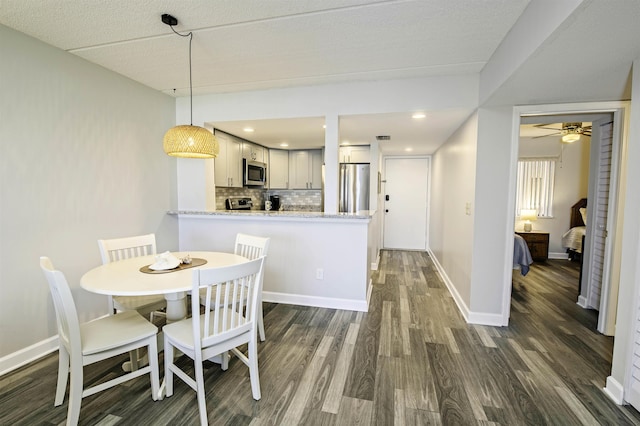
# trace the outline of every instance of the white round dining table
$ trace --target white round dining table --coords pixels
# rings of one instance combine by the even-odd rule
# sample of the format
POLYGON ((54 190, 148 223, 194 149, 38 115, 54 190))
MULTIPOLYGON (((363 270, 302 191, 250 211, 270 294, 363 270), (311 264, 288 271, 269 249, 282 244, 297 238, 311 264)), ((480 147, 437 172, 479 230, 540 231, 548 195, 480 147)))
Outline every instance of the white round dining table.
POLYGON ((195 269, 222 267, 247 262, 247 258, 231 253, 198 251, 196 252, 171 252, 178 258, 183 258, 189 255, 192 259, 199 258, 208 261, 204 265, 162 273, 149 273, 141 272, 140 269, 155 262, 155 255, 137 257, 113 262, 96 267, 83 275, 80 282, 82 288, 93 293, 115 296, 138 296, 163 294, 167 302, 167 322, 184 319, 187 315, 186 308, 186 293, 192 290, 192 274, 195 269))

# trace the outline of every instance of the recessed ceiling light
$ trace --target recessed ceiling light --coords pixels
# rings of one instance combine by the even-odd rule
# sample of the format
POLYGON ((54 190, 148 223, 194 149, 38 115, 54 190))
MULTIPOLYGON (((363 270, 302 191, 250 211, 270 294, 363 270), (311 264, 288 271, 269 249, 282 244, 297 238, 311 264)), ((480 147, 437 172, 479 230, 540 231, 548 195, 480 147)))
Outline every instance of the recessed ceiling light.
POLYGON ((405 149, 406 152, 410 152, 414 150, 410 147, 406 148, 405 149))
POLYGON ((287 147, 289 146, 288 143, 284 142, 280 144, 280 147, 287 147))
POLYGON ((323 129, 326 129, 326 125, 327 124, 323 125, 323 129))
POLYGON ((417 119, 421 119, 426 117, 426 114, 424 113, 414 113, 412 116, 412 118, 417 119))
POLYGON ((246 127, 242 130, 244 131, 247 132, 251 133, 249 132, 254 132, 254 129, 250 127, 246 127))

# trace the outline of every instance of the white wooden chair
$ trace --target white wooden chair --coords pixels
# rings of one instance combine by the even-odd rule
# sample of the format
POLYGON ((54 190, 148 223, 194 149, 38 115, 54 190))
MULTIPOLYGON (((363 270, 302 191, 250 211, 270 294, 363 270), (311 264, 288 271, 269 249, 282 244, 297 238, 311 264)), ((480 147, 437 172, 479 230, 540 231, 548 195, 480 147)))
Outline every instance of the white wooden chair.
MULTIPOLYGON (((270 240, 270 238, 259 237, 240 233, 238 233, 236 237, 234 253, 245 257, 251 260, 253 260, 263 256, 267 256, 270 240)), ((258 315, 257 313, 260 340, 265 342, 265 336, 262 305, 262 295, 260 294, 258 306, 258 315)), ((203 306, 206 302, 205 297, 201 294, 200 302, 203 306)), ((223 365, 226 369, 226 364, 224 361, 223 365)), ((262 279, 265 274, 262 274, 262 279)))
MULTIPOLYGON (((156 254, 156 241, 154 233, 144 235, 106 240, 100 239, 98 243, 103 264, 105 264, 130 258, 156 254)), ((118 311, 129 311, 134 310, 142 313, 151 311, 150 318, 153 323, 155 315, 164 316, 165 314, 160 309, 166 307, 166 299, 161 295, 150 295, 146 296, 108 296, 109 313, 114 313, 118 311)))
POLYGON ((157 400, 159 393, 159 373, 157 349, 157 328, 134 310, 102 318, 82 324, 79 323, 76 309, 71 292, 64 274, 54 268, 49 258, 41 256, 40 265, 48 281, 55 308, 59 337, 59 365, 57 385, 54 406, 60 406, 63 402, 69 377, 71 375, 67 420, 66 425, 74 425, 78 423, 82 398, 112 387, 126 381, 150 373, 151 393, 153 400, 157 400), (83 382, 83 366, 133 351, 144 347, 148 348, 149 364, 145 367, 101 383, 92 387, 84 389, 83 382))
POLYGON ((164 325, 164 348, 166 397, 173 396, 173 376, 176 375, 196 391, 202 426, 208 424, 205 397, 203 370, 203 361, 231 350, 243 363, 249 367, 252 395, 255 400, 261 399, 258 368, 257 349, 257 316, 262 282, 261 277, 263 269, 264 256, 249 262, 225 267, 194 270, 191 294, 193 300, 198 300, 200 292, 204 288, 206 298, 205 307, 201 315, 199 303, 192 303, 192 318, 164 325), (174 347, 195 361, 195 379, 190 377, 174 363, 174 347), (236 347, 248 343, 248 352, 246 356, 236 347))

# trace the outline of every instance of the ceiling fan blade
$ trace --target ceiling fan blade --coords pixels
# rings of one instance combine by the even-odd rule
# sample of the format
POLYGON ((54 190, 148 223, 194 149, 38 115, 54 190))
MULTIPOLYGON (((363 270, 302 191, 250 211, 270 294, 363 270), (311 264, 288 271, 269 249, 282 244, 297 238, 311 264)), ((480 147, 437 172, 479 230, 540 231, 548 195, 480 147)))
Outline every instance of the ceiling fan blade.
MULTIPOLYGON (((547 137, 559 135, 561 135, 561 132, 556 132, 558 133, 553 133, 544 135, 536 136, 532 137, 532 139, 542 138, 547 137)), ((556 130, 558 129, 554 129, 552 130, 556 130)))
POLYGON ((545 124, 537 124, 533 125, 533 126, 538 128, 551 130, 560 131, 562 130, 562 128, 554 127, 547 127, 545 126, 549 126, 553 123, 549 123, 545 124))

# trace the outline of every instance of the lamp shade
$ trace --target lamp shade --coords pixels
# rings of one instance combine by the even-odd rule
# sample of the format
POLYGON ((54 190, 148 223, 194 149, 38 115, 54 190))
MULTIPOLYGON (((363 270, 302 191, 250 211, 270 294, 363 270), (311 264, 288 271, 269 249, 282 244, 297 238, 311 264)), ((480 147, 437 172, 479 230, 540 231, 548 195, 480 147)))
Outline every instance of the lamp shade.
POLYGON ((217 140, 211 132, 204 128, 191 125, 180 125, 169 129, 165 134, 163 141, 163 145, 165 153, 171 156, 186 158, 216 158, 219 152, 219 145, 217 140))
POLYGON ((520 219, 523 220, 529 221, 533 221, 537 220, 537 211, 534 209, 523 209, 522 211, 521 209, 520 219))

